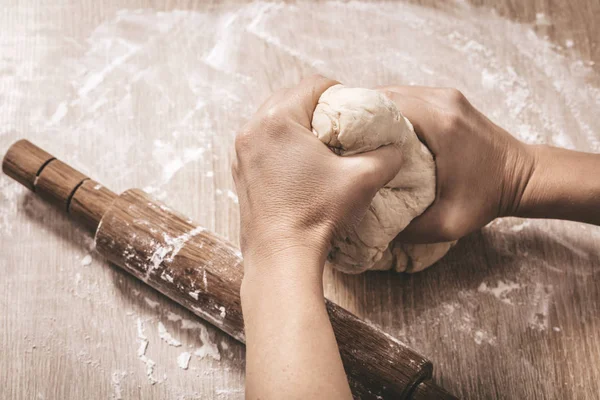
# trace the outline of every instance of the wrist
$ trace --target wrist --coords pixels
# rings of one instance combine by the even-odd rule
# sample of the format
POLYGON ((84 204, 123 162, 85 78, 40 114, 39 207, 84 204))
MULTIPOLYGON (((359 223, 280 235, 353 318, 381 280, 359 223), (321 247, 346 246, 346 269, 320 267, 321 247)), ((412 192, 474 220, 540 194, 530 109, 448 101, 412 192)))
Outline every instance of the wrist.
POLYGON ((600 224, 600 209, 597 204, 600 197, 600 183, 595 172, 600 169, 600 156, 596 154, 580 152, 545 145, 529 146, 536 160, 534 170, 514 216, 533 218, 551 218, 585 222, 593 224, 600 224))
POLYGON ((502 199, 498 217, 518 216, 522 213, 523 207, 526 207, 530 200, 530 194, 531 188, 534 184, 534 177, 539 167, 539 159, 537 145, 530 145, 517 141, 517 144, 507 157, 505 165, 504 180, 501 190, 503 199, 502 199))
POLYGON ((515 207, 510 215, 517 217, 528 217, 538 208, 544 195, 544 188, 549 182, 543 176, 546 169, 547 159, 547 153, 551 147, 544 145, 540 145, 533 144, 525 146, 533 161, 533 166, 524 186, 523 191, 519 197, 515 207), (540 183, 545 182, 544 185, 540 183))
POLYGON ((309 291, 322 293, 322 281, 325 258, 322 254, 309 247, 299 245, 291 246, 272 252, 268 255, 253 253, 247 256, 244 252, 244 275, 241 287, 241 298, 243 303, 268 294, 277 293, 284 295, 292 295, 301 292, 309 291))
POLYGON ((263 283, 263 282, 280 279, 293 279, 298 280, 317 279, 321 280, 326 257, 322 251, 318 250, 313 247, 302 244, 290 244, 285 247, 273 247, 267 244, 260 249, 255 249, 251 248, 243 250, 244 262, 244 277, 242 281, 263 283))
POLYGON ((326 229, 322 227, 311 229, 299 229, 288 226, 276 226, 269 224, 266 228, 258 226, 250 227, 242 232, 242 250, 246 267, 248 269, 248 263, 259 268, 264 269, 263 265, 269 265, 271 260, 276 260, 287 257, 296 256, 325 259, 329 250, 331 236, 326 229))

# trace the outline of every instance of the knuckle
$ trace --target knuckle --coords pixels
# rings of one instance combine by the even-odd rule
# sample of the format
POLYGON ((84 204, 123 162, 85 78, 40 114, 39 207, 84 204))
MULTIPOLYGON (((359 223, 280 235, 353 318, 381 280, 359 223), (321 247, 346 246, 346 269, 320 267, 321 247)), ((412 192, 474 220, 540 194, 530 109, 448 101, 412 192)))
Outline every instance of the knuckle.
POLYGON ((462 119, 460 114, 455 112, 448 112, 441 120, 441 129, 443 133, 447 134, 451 134, 458 131, 462 125, 462 119))
POLYGON ((236 154, 236 158, 245 153, 246 149, 248 149, 254 135, 252 129, 251 131, 248 127, 244 127, 236 136, 234 146, 236 154))
POLYGON ((286 87, 282 88, 281 88, 274 91, 270 98, 270 104, 268 108, 269 108, 274 104, 278 104, 281 100, 281 99, 285 98, 288 93, 289 93, 290 89, 286 87))
POLYGON ((438 228, 438 241, 451 241, 457 239, 460 235, 460 221, 458 221, 454 213, 451 212, 447 214, 440 220, 438 228))
POLYGON ((266 133, 276 133, 282 130, 285 126, 285 114, 281 105, 272 105, 266 109, 264 113, 260 119, 260 124, 266 133))
POLYGON ((397 94, 397 93, 393 91, 393 87, 385 87, 377 90, 384 95, 386 97, 391 100, 393 100, 396 98, 397 94))
POLYGON ((445 98, 453 105, 461 105, 466 104, 467 100, 463 93, 459 90, 455 88, 444 88, 443 90, 445 98))
POLYGON ((260 117, 263 122, 263 123, 267 123, 277 121, 280 117, 282 113, 282 109, 281 105, 277 104, 273 104, 271 105, 265 109, 264 114, 260 117))
POLYGON ((454 233, 453 229, 451 225, 445 221, 441 221, 437 233, 436 241, 443 242, 453 240, 454 233))

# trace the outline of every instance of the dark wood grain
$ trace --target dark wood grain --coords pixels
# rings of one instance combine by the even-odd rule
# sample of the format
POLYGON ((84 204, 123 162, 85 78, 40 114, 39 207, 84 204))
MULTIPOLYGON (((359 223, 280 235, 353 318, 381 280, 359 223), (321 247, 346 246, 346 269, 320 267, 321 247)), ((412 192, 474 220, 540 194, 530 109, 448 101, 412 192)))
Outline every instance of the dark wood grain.
POLYGON ((81 184, 89 178, 60 160, 54 159, 44 166, 34 181, 35 192, 42 198, 62 210, 67 211, 72 197, 81 184))
POLYGON ((117 196, 116 194, 104 186, 94 180, 88 179, 81 184, 74 193, 68 206, 68 214, 76 221, 87 228, 91 233, 95 233, 98 226, 103 216, 114 200, 117 196))
POLYGON ((10 177, 25 186, 30 190, 34 190, 34 184, 37 177, 45 166, 55 158, 53 156, 30 142, 28 140, 22 139, 13 144, 7 151, 3 158, 2 167, 3 172, 10 177))
MULTIPOLYGON (((199 316, 240 341, 245 342, 243 320, 239 292, 243 274, 241 254, 233 245, 200 227, 194 225, 192 221, 152 198, 140 190, 133 189, 125 192, 114 201, 103 217, 95 236, 97 250, 109 260, 199 316)), ((408 398, 419 383, 431 377, 432 367, 429 361, 389 335, 361 320, 332 302, 327 301, 327 307, 347 374, 355 396, 362 399, 393 398, 401 399, 408 398)))
MULTIPOLYGON (((241 253, 234 245, 201 227, 193 224, 191 220, 138 189, 127 190, 119 196, 66 164, 26 141, 19 141, 9 149, 3 162, 4 170, 12 174, 43 198, 71 216, 95 234, 96 250, 113 263, 241 342, 245 344, 244 327, 240 296, 243 269, 241 253), (34 176, 25 176, 17 172, 26 171, 39 154, 47 154, 51 160, 34 176)), ((327 299, 327 308, 347 375, 355 397, 363 399, 392 398, 420 398, 421 392, 413 392, 417 386, 432 376, 431 362, 388 334, 363 321, 327 299)))

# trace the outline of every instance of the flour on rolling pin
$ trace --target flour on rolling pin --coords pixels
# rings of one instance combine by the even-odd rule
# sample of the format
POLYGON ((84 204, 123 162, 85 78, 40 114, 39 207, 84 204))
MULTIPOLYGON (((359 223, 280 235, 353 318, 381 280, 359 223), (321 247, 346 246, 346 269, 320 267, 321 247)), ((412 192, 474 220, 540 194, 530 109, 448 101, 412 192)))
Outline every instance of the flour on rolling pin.
MULTIPOLYGON (((228 313, 228 304, 220 302, 210 291, 218 291, 224 287, 221 280, 238 278, 242 275, 241 264, 242 260, 239 251, 223 242, 217 254, 216 249, 205 244, 217 245, 214 235, 208 234, 204 228, 193 225, 189 219, 178 214, 165 205, 153 200, 141 191, 128 191, 114 202, 110 210, 104 216, 98 226, 95 237, 97 250, 108 255, 110 260, 125 267, 131 273, 152 286, 169 287, 169 291, 180 291, 173 296, 183 297, 193 311, 215 325, 222 327, 232 323, 227 320, 234 318, 233 326, 241 321, 241 313, 228 313), (216 278, 223 267, 232 273, 228 277, 216 278), (216 279, 209 291, 209 277, 216 279), (194 280, 199 273, 202 280, 194 280)), ((244 341, 243 331, 235 330, 230 333, 239 340, 244 341)), ((237 301, 233 293, 227 291, 232 301, 237 301)))
MULTIPOLYGON (((98 253, 160 292, 240 341, 245 341, 240 294, 243 273, 241 254, 233 245, 220 237, 194 225, 191 220, 175 212, 139 189, 130 189, 118 195, 105 188, 96 189, 96 182, 27 140, 21 140, 14 143, 6 154, 2 164, 4 172, 80 223, 90 232, 95 232, 95 242, 98 253)), ((393 337, 360 319, 325 298, 325 304, 353 393, 358 396, 406 398, 419 387, 420 396, 428 397, 428 393, 445 393, 444 398, 454 398, 431 381, 433 367, 431 362, 393 337), (356 337, 368 337, 369 341, 357 341, 356 337)), ((138 316, 138 357, 145 365, 148 378, 152 384, 159 381, 153 375, 156 363, 146 355, 149 343, 138 316)), ((210 346, 207 328, 201 326, 200 339, 204 345, 193 353, 201 358, 207 355, 220 360, 219 348, 210 346)), ((158 322, 158 337, 171 346, 180 347, 181 342, 170 335, 163 323, 158 322)), ((182 368, 187 368, 186 354, 180 355, 182 368)))

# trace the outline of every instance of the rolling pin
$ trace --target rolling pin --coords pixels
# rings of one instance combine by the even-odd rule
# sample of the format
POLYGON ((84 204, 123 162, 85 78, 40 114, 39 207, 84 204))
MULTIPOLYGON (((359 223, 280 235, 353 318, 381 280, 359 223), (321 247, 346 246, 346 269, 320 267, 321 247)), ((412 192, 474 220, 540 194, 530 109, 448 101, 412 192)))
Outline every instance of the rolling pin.
MULTIPOLYGON (((232 244, 199 226, 139 189, 130 189, 118 195, 26 140, 20 140, 12 145, 4 157, 2 168, 5 173, 66 213, 94 234, 96 249, 105 258, 244 344, 244 326, 239 292, 243 274, 242 256, 232 244)), ((363 399, 456 399, 431 381, 432 371, 431 362, 391 336, 360 319, 327 299, 326 305, 354 398, 363 399)))

